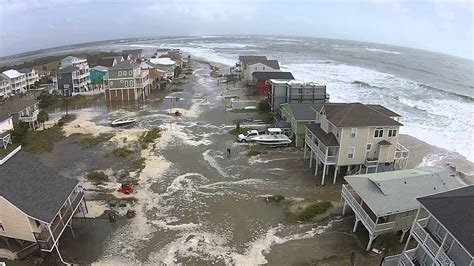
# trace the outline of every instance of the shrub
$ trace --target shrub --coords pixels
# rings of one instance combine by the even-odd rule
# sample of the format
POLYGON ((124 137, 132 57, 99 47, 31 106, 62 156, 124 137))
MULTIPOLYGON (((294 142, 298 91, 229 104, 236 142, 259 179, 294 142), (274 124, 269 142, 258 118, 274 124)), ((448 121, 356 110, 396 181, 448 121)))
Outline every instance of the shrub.
POLYGON ((399 244, 399 237, 396 232, 390 232, 381 235, 377 238, 374 244, 375 247, 381 250, 383 250, 386 255, 388 255, 394 252, 397 248, 399 244))
POLYGON ((279 194, 275 194, 271 196, 270 195, 269 199, 276 202, 280 202, 286 198, 283 195, 279 194))
POLYGON ((324 200, 309 205, 306 207, 304 209, 299 215, 299 219, 302 221, 308 221, 312 219, 319 214, 321 214, 328 210, 333 205, 328 201, 324 200))
POLYGON ((90 171, 86 176, 87 179, 95 184, 100 184, 104 182, 108 181, 108 177, 107 176, 104 172, 100 171, 90 171))
POLYGON ((160 137, 161 137, 161 129, 157 128, 155 128, 143 133, 140 137, 138 141, 142 148, 145 149, 147 148, 149 144, 154 142, 154 140, 160 137))
POLYGON ((122 147, 120 148, 116 148, 113 152, 114 155, 118 157, 126 157, 132 153, 132 151, 122 147))
POLYGON ((142 157, 141 158, 134 161, 133 164, 134 169, 139 173, 145 168, 145 163, 146 159, 142 157))
POLYGON ((80 134, 73 134, 79 138, 75 143, 77 143, 87 148, 95 146, 103 142, 108 140, 114 136, 113 134, 109 133, 101 133, 97 136, 93 136, 92 134, 84 134, 78 133, 80 134))
POLYGON ((248 157, 249 156, 256 156, 261 154, 262 152, 256 149, 248 149, 246 153, 248 157))
POLYGON ((264 112, 270 112, 271 110, 270 106, 269 101, 268 99, 263 99, 265 100, 261 100, 258 104, 257 107, 258 111, 263 113, 264 112))

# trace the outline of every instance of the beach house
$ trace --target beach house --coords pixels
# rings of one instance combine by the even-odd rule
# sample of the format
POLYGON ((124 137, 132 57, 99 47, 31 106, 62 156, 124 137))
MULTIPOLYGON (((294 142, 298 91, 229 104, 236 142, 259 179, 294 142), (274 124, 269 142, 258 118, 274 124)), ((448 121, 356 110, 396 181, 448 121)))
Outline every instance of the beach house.
POLYGON ((278 60, 268 60, 266 56, 239 56, 239 62, 241 74, 241 79, 248 84, 252 84, 253 80, 253 72, 275 72, 280 71, 280 66, 278 60))
POLYGON ((150 85, 150 89, 161 89, 161 83, 162 79, 166 76, 166 71, 162 70, 161 70, 159 66, 148 61, 146 62, 142 62, 140 66, 142 70, 148 71, 149 81, 150 85))
POLYGON ((12 94, 10 80, 5 74, 1 73, 0 74, 0 101, 8 99, 12 94))
POLYGON ((474 265, 474 210, 473 206, 474 200, 474 185, 464 187, 418 198, 420 205, 417 212, 416 219, 412 226, 408 240, 402 253, 398 255, 386 257, 381 265, 387 266, 404 265, 467 265, 471 266, 474 265), (416 242, 416 247, 408 249, 409 243, 413 238, 416 242))
POLYGON ((100 66, 109 67, 115 66, 117 64, 123 61, 124 61, 123 56, 120 55, 118 56, 105 57, 100 60, 99 63, 100 66))
POLYGON ((104 66, 99 66, 101 65, 93 67, 90 70, 90 79, 91 87, 93 87, 93 89, 97 89, 102 90, 100 89, 104 88, 104 81, 108 72, 108 68, 104 66))
MULTIPOLYGON (((402 231, 401 242, 406 233, 411 227, 416 217, 419 204, 416 198, 462 187, 463 185, 451 171, 432 167, 423 167, 421 168, 360 175, 348 176, 344 177, 347 183, 342 186, 342 194, 343 208, 342 213, 344 216, 348 206, 355 213, 355 223, 353 229, 353 233, 357 230, 359 222, 365 227, 369 235, 369 240, 367 246, 367 250, 369 250, 373 242, 379 235, 394 231, 402 231)), ((419 213, 419 216, 427 217, 426 213, 419 213)))
POLYGON ((282 119, 291 130, 291 135, 296 147, 302 147, 304 144, 305 131, 306 129, 305 125, 309 123, 315 123, 315 118, 313 109, 314 104, 283 103, 280 107, 280 116, 282 119))
POLYGON ((11 135, 10 133, 13 128, 13 121, 11 115, 7 114, 0 114, 0 149, 2 146, 5 150, 6 149, 8 144, 12 144, 11 135))
POLYGON ((61 64, 60 68, 56 73, 56 77, 57 81, 56 86, 63 96, 71 96, 75 93, 85 92, 89 91, 90 77, 89 66, 86 58, 82 58, 71 56, 69 56, 61 60, 61 64))
POLYGON ((149 62, 153 64, 158 69, 165 72, 165 78, 170 79, 170 80, 174 78, 174 71, 176 66, 176 62, 173 60, 167 57, 163 58, 151 58, 149 62))
POLYGON ((150 88, 148 75, 148 71, 141 69, 140 64, 133 62, 130 59, 119 63, 113 67, 109 68, 105 88, 105 94, 106 100, 110 102, 123 101, 133 101, 146 98, 149 94, 150 88))
POLYGON ((270 107, 273 112, 278 112, 281 104, 286 103, 324 103, 329 99, 329 95, 326 92, 326 85, 318 84, 310 82, 306 82, 295 80, 287 80, 271 79, 266 82, 269 84, 268 96, 270 107))
POLYGON ((12 96, 13 95, 22 94, 22 93, 26 93, 27 90, 26 77, 23 73, 18 72, 17 70, 11 69, 9 70, 3 72, 3 73, 7 78, 9 82, 12 96))
POLYGON ((7 247, 11 248, 12 258, 21 258, 21 254, 27 249, 39 249, 43 252, 58 252, 59 258, 63 261, 58 248, 58 243, 65 229, 69 227, 74 235, 72 224, 74 214, 79 210, 83 213, 87 212, 83 189, 78 185, 78 181, 61 176, 54 170, 44 165, 31 155, 21 150, 21 145, 1 161, 0 170, 0 238, 7 243, 7 247), (20 245, 20 250, 16 250, 12 247, 20 245))
POLYGON ((260 72, 253 72, 253 84, 255 84, 257 91, 257 95, 260 96, 268 96, 268 92, 270 87, 271 87, 269 83, 266 82, 270 80, 270 79, 287 80, 285 81, 294 80, 294 78, 291 72, 276 71, 274 72, 262 72, 258 71, 260 72))
POLYGON ((0 106, 0 114, 7 114, 11 116, 14 128, 21 122, 27 123, 31 129, 36 129, 39 124, 37 120, 37 117, 39 113, 38 101, 34 98, 28 97, 23 97, 8 101, 0 106))
POLYGON ((312 108, 315 115, 315 123, 306 125, 304 152, 304 159, 309 151, 310 169, 315 159, 315 176, 322 167, 322 184, 324 185, 326 176, 329 172, 329 167, 333 172, 333 182, 334 184, 338 173, 354 174, 379 172, 404 169, 407 163, 409 154, 408 150, 399 143, 399 129, 402 124, 398 122, 400 115, 380 105, 368 105, 360 103, 326 103, 317 105, 312 108))
POLYGON ((25 75, 27 90, 30 90, 31 88, 35 88, 35 86, 39 85, 39 76, 37 70, 33 68, 22 68, 24 69, 20 69, 17 71, 25 75))
POLYGON ((141 60, 143 56, 143 50, 141 49, 132 49, 130 50, 123 50, 122 52, 122 56, 124 59, 125 60, 129 60, 133 62, 136 62, 141 60))

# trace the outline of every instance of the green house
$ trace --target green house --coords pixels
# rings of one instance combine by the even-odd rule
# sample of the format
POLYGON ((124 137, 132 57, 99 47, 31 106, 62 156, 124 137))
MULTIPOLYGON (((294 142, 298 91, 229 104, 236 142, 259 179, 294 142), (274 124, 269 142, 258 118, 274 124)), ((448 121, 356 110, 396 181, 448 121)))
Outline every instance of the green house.
POLYGON ((108 70, 108 68, 103 66, 96 66, 90 69, 90 80, 92 84, 101 84, 107 74, 108 70))
POLYGON ((315 123, 316 115, 315 117, 315 112, 312 108, 318 104, 293 103, 286 103, 280 105, 280 115, 287 123, 290 126, 294 139, 293 139, 296 147, 302 147, 304 144, 305 128, 305 124, 310 123, 315 123))

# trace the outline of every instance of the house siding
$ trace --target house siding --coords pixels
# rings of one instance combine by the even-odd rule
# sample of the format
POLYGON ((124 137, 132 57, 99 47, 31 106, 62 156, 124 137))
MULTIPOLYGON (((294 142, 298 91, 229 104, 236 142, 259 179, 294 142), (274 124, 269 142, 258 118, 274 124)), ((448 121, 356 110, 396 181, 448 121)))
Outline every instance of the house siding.
POLYGON ((36 241, 30 227, 30 220, 27 216, 12 205, 4 198, 0 196, 0 220, 5 230, 6 231, 0 231, 0 236, 3 236, 35 242, 36 241))

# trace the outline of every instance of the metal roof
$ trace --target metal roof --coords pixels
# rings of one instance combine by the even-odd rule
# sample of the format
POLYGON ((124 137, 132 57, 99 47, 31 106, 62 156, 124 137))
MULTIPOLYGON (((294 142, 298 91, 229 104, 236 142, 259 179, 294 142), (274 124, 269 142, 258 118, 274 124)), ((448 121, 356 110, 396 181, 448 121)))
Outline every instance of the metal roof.
POLYGON ((423 206, 427 210, 453 235, 466 250, 470 253, 471 257, 474 256, 474 189, 474 185, 470 185, 465 187, 429 196, 418 198, 418 200, 423 206))
POLYGON ((16 207, 28 215, 45 222, 50 223, 63 205, 78 183, 78 181, 61 176, 54 170, 44 165, 31 155, 20 150, 3 164, 0 167, 0 195, 16 207))
POLYGON ((292 114, 295 120, 300 121, 315 121, 316 117, 315 113, 313 109, 315 106, 315 104, 309 103, 289 103, 291 104, 282 104, 282 108, 285 105, 288 107, 292 114))
POLYGON ((343 177, 347 182, 357 193, 369 207, 378 217, 417 209, 419 204, 416 198, 457 188, 464 186, 451 171, 433 167, 423 167, 421 168, 400 170, 369 174, 349 176, 343 177))
POLYGON ((19 71, 12 69, 10 69, 3 72, 3 74, 4 74, 9 78, 11 79, 19 77, 24 74, 17 72, 19 71))

